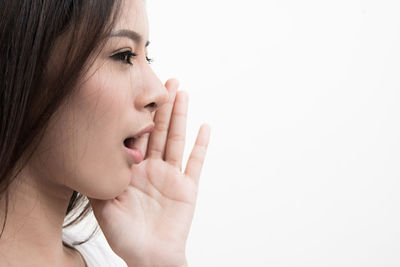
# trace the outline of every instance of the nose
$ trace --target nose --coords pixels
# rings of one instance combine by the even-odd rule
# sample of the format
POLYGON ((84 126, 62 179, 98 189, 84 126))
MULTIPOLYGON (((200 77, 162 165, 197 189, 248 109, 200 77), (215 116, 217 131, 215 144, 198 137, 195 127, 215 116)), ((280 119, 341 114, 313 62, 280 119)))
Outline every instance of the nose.
POLYGON ((140 95, 137 96, 135 103, 137 109, 142 110, 147 110, 151 112, 155 111, 168 101, 169 97, 168 91, 150 67, 148 67, 147 70, 142 73, 143 74, 142 79, 140 79, 142 89, 140 95))

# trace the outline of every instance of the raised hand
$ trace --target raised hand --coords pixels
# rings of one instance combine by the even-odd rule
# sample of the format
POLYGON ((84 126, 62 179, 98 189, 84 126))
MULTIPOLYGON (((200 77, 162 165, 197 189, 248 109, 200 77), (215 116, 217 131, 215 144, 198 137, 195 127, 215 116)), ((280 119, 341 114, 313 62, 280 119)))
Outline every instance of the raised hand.
POLYGON ((94 214, 111 248, 131 266, 184 266, 186 261, 185 252, 185 247, 194 212, 197 195, 198 183, 210 136, 210 127, 205 124, 201 126, 184 172, 182 172, 181 167, 185 143, 188 97, 185 92, 177 91, 178 84, 176 80, 169 80, 166 84, 171 99, 157 111, 154 118, 155 126, 153 132, 140 140, 138 146, 142 146, 142 151, 146 151, 144 160, 139 164, 132 164, 132 178, 129 187, 119 196, 111 200, 100 200, 90 199, 94 214))

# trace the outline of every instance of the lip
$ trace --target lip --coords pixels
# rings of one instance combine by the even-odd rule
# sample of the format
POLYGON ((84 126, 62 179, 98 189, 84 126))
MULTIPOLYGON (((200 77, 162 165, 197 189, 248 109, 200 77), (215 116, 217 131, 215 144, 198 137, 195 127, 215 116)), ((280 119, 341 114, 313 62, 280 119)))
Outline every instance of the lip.
POLYGON ((134 164, 132 163, 139 164, 142 160, 143 162, 143 155, 141 151, 137 148, 128 148, 124 146, 125 151, 129 154, 129 165, 134 164), (133 159, 133 162, 130 161, 133 159))
POLYGON ((147 133, 149 133, 153 131, 154 127, 154 123, 150 124, 145 127, 140 131, 132 136, 130 137, 138 138, 147 133))
MULTIPOLYGON (((129 156, 130 160, 130 165, 134 163, 138 164, 139 163, 142 161, 143 161, 143 156, 144 158, 142 151, 134 145, 133 148, 126 147, 123 143, 123 145, 125 150, 129 156), (131 161, 133 158, 133 162, 131 161)), ((154 129, 154 123, 151 123, 135 134, 129 136, 124 139, 124 140, 128 138, 134 138, 137 140, 142 136, 147 133, 149 133, 153 131, 154 129)))

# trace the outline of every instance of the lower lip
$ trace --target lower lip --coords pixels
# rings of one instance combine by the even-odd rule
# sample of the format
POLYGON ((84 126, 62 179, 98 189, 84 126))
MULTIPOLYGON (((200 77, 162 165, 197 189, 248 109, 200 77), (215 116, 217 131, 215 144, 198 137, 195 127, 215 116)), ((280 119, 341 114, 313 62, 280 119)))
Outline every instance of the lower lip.
POLYGON ((127 152, 134 160, 136 164, 141 163, 139 162, 143 161, 143 157, 142 153, 139 149, 135 148, 127 148, 125 145, 124 147, 127 152))

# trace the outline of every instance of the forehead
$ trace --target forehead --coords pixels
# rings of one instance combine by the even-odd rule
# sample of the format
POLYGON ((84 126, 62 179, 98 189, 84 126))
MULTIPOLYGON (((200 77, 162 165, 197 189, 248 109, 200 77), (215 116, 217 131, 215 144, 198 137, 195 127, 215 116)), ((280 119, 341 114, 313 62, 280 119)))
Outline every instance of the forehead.
POLYGON ((123 0, 120 7, 119 16, 114 27, 114 30, 119 30, 124 29, 133 31, 143 36, 144 41, 148 41, 148 20, 144 2, 143 0, 123 0))

